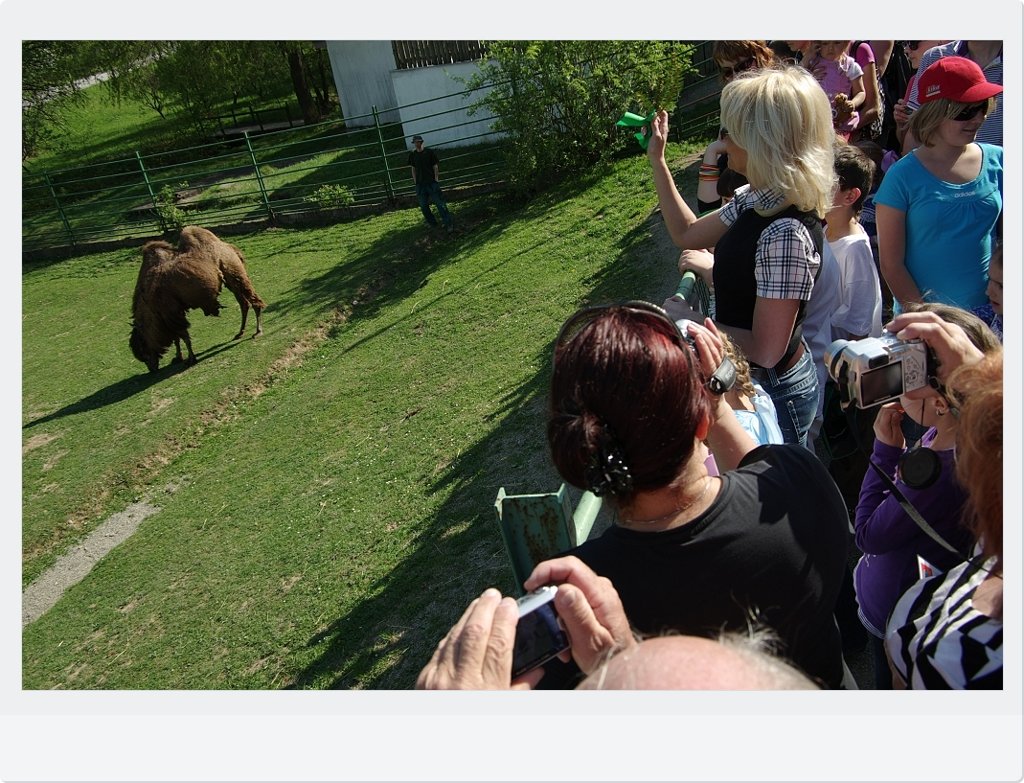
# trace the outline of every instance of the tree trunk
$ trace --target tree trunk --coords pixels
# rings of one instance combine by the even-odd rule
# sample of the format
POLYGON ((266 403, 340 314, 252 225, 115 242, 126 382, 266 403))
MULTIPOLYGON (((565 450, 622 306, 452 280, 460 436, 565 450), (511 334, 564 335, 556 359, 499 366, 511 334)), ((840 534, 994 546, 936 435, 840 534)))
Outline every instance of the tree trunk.
POLYGON ((289 49, 287 57, 294 90, 306 125, 318 122, 320 118, 318 110, 310 94, 304 71, 301 52, 296 49, 289 49))

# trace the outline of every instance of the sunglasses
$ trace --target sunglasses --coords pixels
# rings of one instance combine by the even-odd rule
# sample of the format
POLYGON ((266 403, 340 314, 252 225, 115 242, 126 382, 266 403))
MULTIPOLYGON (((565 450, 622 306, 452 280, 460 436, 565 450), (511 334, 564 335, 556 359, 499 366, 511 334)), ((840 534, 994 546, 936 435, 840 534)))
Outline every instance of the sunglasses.
POLYGON ((906 41, 902 42, 903 47, 915 52, 919 47, 921 42, 919 41, 906 41))
POLYGON ((962 122, 968 121, 974 119, 979 113, 986 112, 988 105, 988 100, 968 106, 959 113, 951 118, 955 121, 962 122))
POLYGON ((728 80, 741 73, 751 69, 754 64, 754 58, 746 58, 729 67, 720 67, 720 71, 721 75, 724 79, 728 80))
MULTIPOLYGON (((702 377, 696 343, 693 337, 686 335, 664 309, 654 304, 640 300, 632 300, 619 305, 594 306, 582 309, 569 318, 562 327, 555 341, 555 355, 556 359, 562 348, 580 334, 587 325, 597 317, 615 308, 653 316, 667 327, 667 335, 680 350, 687 351, 692 358, 692 365, 702 377)), ((723 356, 722 361, 711 377, 705 380, 705 384, 711 393, 720 395, 733 388, 736 382, 736 366, 728 356, 723 356)))

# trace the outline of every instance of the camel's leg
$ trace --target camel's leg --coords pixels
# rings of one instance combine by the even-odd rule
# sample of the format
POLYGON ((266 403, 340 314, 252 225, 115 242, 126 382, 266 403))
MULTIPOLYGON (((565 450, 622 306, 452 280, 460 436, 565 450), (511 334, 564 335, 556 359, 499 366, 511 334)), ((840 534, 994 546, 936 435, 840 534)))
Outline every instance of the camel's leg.
POLYGON ((251 306, 256 311, 257 325, 256 335, 261 334, 261 312, 265 305, 254 289, 246 273, 242 253, 236 246, 229 245, 238 258, 238 265, 221 265, 221 274, 223 283, 234 295, 239 305, 242 315, 241 327, 234 339, 239 339, 244 335, 247 321, 248 311, 251 306))
POLYGON ((253 309, 255 314, 257 327, 255 332, 253 336, 254 338, 262 334, 262 326, 261 319, 263 307, 253 306, 253 309))
MULTIPOLYGON (((235 295, 241 310, 241 324, 240 329, 233 339, 238 340, 244 335, 245 331, 249 307, 250 307, 249 303, 241 295, 237 294, 235 295)), ((259 322, 258 314, 257 316, 257 322, 259 322)))
POLYGON ((187 331, 185 331, 182 336, 188 352, 188 357, 187 364, 191 365, 197 363, 197 358, 193 350, 189 335, 187 331))

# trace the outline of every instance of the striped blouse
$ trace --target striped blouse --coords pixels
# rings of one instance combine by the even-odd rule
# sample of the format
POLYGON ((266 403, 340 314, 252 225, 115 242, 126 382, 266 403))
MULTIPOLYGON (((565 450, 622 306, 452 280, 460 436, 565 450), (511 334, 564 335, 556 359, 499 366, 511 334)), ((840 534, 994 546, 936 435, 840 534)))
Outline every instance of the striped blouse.
POLYGON ((889 618, 885 643, 892 665, 911 689, 1002 689, 1002 622, 977 611, 972 604, 972 597, 996 561, 994 557, 979 566, 977 559, 962 564, 944 574, 916 582, 900 599, 889 618))

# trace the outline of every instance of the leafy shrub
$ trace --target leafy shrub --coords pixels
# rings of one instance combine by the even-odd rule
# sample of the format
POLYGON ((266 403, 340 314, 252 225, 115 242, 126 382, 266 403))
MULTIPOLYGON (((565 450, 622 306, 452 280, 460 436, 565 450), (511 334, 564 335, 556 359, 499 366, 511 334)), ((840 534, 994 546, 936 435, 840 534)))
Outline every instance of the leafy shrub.
POLYGON ((180 182, 176 188, 168 184, 161 188, 156 197, 155 209, 161 220, 167 228, 179 230, 187 224, 186 213, 177 205, 176 192, 188 188, 188 182, 180 182))
POLYGON ((692 44, 677 41, 499 41, 489 42, 490 60, 481 65, 480 73, 466 81, 470 89, 492 88, 476 105, 475 109, 485 108, 496 117, 495 129, 509 135, 505 150, 513 183, 519 190, 536 190, 563 174, 581 171, 637 142, 632 134, 614 126, 625 111, 646 115, 655 108, 673 107, 686 74, 695 70, 691 64, 692 44))
POLYGON ((354 195, 348 187, 335 184, 326 184, 319 187, 309 195, 305 197, 304 201, 314 204, 321 210, 345 208, 352 205, 355 200, 354 195))

